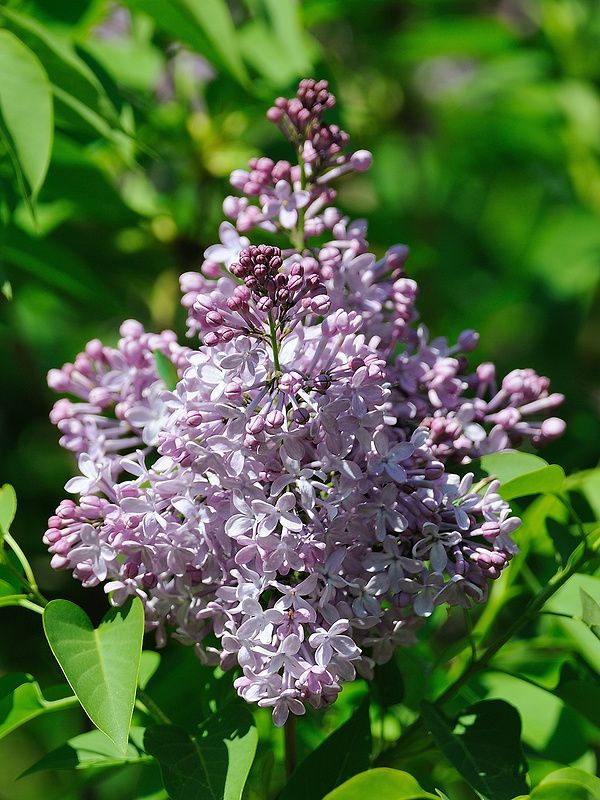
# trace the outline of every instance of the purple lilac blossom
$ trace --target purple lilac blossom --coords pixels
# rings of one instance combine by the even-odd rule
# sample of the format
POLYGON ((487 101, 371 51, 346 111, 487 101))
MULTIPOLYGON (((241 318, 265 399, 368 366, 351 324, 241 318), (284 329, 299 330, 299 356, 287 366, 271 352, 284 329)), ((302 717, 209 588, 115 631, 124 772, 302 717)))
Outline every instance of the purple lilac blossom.
POLYGON ((394 648, 415 643, 417 629, 439 604, 468 607, 486 600, 489 581, 498 578, 517 550, 511 535, 521 523, 497 492, 498 482, 474 484, 472 472, 461 479, 453 469, 483 454, 511 448, 527 437, 538 446, 561 434, 565 424, 557 418, 539 418, 562 401, 533 370, 514 370, 498 384, 492 364, 482 364, 470 373, 466 355, 477 346, 477 333, 466 330, 453 346, 441 338, 431 340, 416 311, 417 285, 404 274, 408 248, 396 244, 380 260, 368 252, 365 220, 352 221, 327 204, 335 197, 326 181, 343 167, 363 169, 370 158, 340 156, 348 137, 320 119, 334 101, 325 82, 302 81, 296 99, 278 101, 269 114, 296 149, 302 168, 255 158, 248 172, 236 171, 231 182, 248 197, 225 205, 238 222, 290 233, 291 248, 249 244, 229 222, 220 227, 222 244, 208 247, 202 273, 186 273, 180 278, 190 337, 200 337, 197 349, 179 346, 173 333, 149 334, 134 320, 124 323, 117 349, 92 341, 74 363, 50 372, 49 385, 78 399, 57 401, 51 417, 63 434, 61 444, 78 456, 80 471, 65 487, 81 499, 62 501, 45 535, 55 569, 68 569, 88 587, 102 583, 116 606, 135 594, 144 602, 147 626, 163 645, 169 635, 194 646, 201 662, 240 670, 234 684, 244 699, 271 708, 276 726, 289 716, 334 703, 344 681, 371 675, 375 664, 390 660, 394 648), (154 355, 157 350, 173 362, 179 382, 171 389, 160 378, 154 355), (312 245, 311 236, 328 229, 333 237, 320 246, 312 245), (294 204, 282 215, 282 204, 295 196, 294 204))

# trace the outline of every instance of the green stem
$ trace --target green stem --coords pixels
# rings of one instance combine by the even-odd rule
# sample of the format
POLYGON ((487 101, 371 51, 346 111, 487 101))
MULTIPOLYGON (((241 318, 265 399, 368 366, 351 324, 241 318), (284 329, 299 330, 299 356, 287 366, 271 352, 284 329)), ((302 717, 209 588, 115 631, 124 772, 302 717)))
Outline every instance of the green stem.
POLYGON ((38 604, 31 601, 27 595, 8 595, 0 597, 0 607, 19 606, 26 608, 40 614, 43 614, 44 608, 38 604))
POLYGON ((48 603, 47 599, 39 592, 36 580, 31 567, 25 555, 15 540, 10 533, 6 533, 3 538, 5 543, 13 550, 23 569, 27 580, 24 582, 22 576, 18 576, 20 580, 28 590, 28 594, 34 599, 44 608, 48 603))
MULTIPOLYGON (((438 707, 442 707, 451 699, 474 677, 485 669, 491 660, 508 641, 523 627, 535 618, 546 603, 563 585, 575 573, 596 553, 590 549, 586 541, 579 544, 572 554, 569 565, 555 574, 546 585, 531 601, 523 614, 510 625, 492 644, 488 646, 478 659, 472 660, 461 674, 434 702, 438 707)), ((374 767, 392 763, 403 756, 409 743, 427 736, 427 730, 424 720, 420 717, 406 729, 394 746, 386 751, 375 761, 374 767)))
POLYGON ((473 626, 471 616, 470 609, 463 608, 463 612, 467 634, 468 641, 471 649, 472 660, 475 660, 477 656, 477 647, 475 639, 473 633, 473 626))
POLYGON ((296 716, 290 713, 284 725, 285 764, 286 778, 289 778, 297 766, 297 749, 296 726, 296 716))
POLYGON ((268 317, 270 330, 271 346, 272 344, 273 356, 274 364, 276 372, 280 372, 280 367, 278 349, 278 345, 275 325, 273 320, 271 311, 268 311, 268 317))
POLYGON ((142 688, 138 687, 137 690, 137 698, 138 704, 142 706, 142 710, 146 711, 155 721, 161 724, 172 725, 173 723, 169 718, 155 702, 142 688))

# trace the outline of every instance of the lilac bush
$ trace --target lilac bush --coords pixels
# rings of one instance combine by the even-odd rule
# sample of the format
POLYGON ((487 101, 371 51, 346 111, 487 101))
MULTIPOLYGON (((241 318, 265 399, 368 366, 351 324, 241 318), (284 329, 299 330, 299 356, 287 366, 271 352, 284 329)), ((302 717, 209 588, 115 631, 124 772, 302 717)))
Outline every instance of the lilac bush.
POLYGON ((417 284, 403 271, 409 248, 395 244, 380 260, 368 251, 366 221, 351 220, 336 208, 332 181, 344 173, 368 169, 372 157, 364 149, 345 155, 349 135, 322 118, 336 102, 325 81, 303 80, 293 99, 279 98, 266 116, 287 136, 298 163, 258 158, 231 174, 231 183, 242 196, 226 197, 219 243, 208 248, 201 273, 188 272, 180 277, 189 337, 200 341, 196 349, 178 344, 174 332, 148 333, 134 320, 124 322, 116 349, 92 340, 74 362, 49 373, 50 387, 78 399, 59 399, 50 416, 61 432, 61 444, 77 456, 80 474, 65 485, 80 501, 63 500, 44 535, 56 569, 69 569, 86 587, 102 583, 116 606, 136 594, 145 605, 146 627, 162 645, 169 635, 194 647, 202 663, 240 668, 234 684, 242 698, 272 708, 274 723, 334 702, 344 681, 371 674, 375 664, 387 662, 395 647, 414 644, 417 629, 439 604, 468 607, 486 600, 489 581, 497 579, 517 549, 511 535, 521 523, 498 493, 498 481, 474 483, 473 473, 456 469, 478 457, 518 446, 524 439, 539 447, 563 433, 563 421, 545 415, 563 400, 531 369, 515 370, 498 382, 492 363, 470 370, 466 355, 477 347, 478 334, 465 330, 454 344, 430 336, 416 312, 417 284), (260 238, 262 230, 270 243, 252 244, 246 233, 260 238))

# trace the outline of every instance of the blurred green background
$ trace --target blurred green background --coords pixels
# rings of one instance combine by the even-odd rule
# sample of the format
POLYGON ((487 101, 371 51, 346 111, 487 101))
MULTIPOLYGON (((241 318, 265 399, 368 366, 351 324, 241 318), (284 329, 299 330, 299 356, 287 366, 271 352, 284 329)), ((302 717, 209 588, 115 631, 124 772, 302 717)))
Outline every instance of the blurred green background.
MULTIPOLYGON (((83 593, 68 575, 52 574, 41 540, 46 520, 61 499, 75 463, 60 448, 47 416, 55 398, 44 383, 47 370, 70 360, 95 336, 114 344, 121 320, 136 316, 150 329, 175 328, 183 340, 185 324, 179 305, 178 274, 200 267, 205 248, 216 241, 230 171, 256 155, 291 158, 286 142, 263 115, 276 95, 291 96, 300 77, 328 78, 339 104, 330 117, 351 134, 353 147, 372 150, 375 164, 368 173, 340 180, 338 204, 353 218, 368 217, 372 251, 380 255, 395 242, 407 243, 413 251, 406 270, 421 286, 419 309, 432 334, 454 337, 465 328, 476 328, 483 339, 473 358, 496 361, 500 374, 526 365, 551 378, 553 390, 566 394, 567 434, 543 454, 570 470, 596 466, 600 454, 600 6, 593 0, 191 0, 5 0, 0 6, 0 23, 34 51, 53 84, 55 124, 50 168, 38 198, 36 226, 21 196, 11 160, 0 147, 0 267, 13 299, 0 298, 0 370, 4 388, 0 410, 0 481, 15 485, 20 506, 13 530, 35 564, 43 592, 79 599, 100 617, 107 605, 102 591, 83 593)), ((3 610, 0 619, 0 672, 15 668, 60 677, 48 651, 39 652, 39 623, 23 610, 3 610)), ((33 778, 0 791, 9 800, 33 796, 33 778)), ((58 786, 45 784, 37 796, 61 796, 58 786)))

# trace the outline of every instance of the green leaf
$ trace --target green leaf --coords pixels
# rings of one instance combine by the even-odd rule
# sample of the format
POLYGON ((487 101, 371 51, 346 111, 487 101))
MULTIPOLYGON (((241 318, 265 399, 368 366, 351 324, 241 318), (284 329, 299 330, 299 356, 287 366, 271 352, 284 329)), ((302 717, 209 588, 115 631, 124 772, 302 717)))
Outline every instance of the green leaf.
POLYGON ((584 589, 580 587, 580 592, 582 604, 582 621, 587 625, 597 638, 600 638, 600 604, 584 589))
POLYGON ((0 30, 0 138, 11 153, 24 198, 34 204, 47 172, 51 155, 53 136, 53 109, 51 88, 48 76, 36 55, 9 30, 0 30), (23 185, 23 176, 28 184, 23 185))
POLYGON ((558 685, 552 692, 574 710, 600 728, 600 686, 592 682, 577 680, 564 680, 561 674, 561 679, 558 685))
POLYGON ((0 739, 30 720, 44 713, 71 707, 77 704, 77 699, 73 697, 68 697, 61 700, 49 701, 44 698, 38 684, 33 677, 24 673, 13 673, 0 678, 0 739))
POLYGON ((8 532, 14 518, 16 512, 17 504, 16 494, 14 488, 9 484, 4 484, 0 490, 0 538, 8 532))
POLYGON ((531 800, 600 800, 600 779, 576 768, 564 768, 555 771, 546 776, 532 792, 530 796, 531 800))
POLYGON ((118 113, 97 77, 87 64, 78 56, 68 40, 58 37, 46 26, 24 14, 2 7, 0 11, 0 22, 34 52, 42 64, 55 90, 59 89, 113 124, 120 127, 118 113))
POLYGON ((564 470, 559 465, 549 465, 537 470, 514 478, 502 484, 500 488, 499 492, 503 499, 508 501, 512 499, 529 495, 547 493, 556 493, 561 491, 565 478, 564 470))
POLYGON ((436 743, 442 752, 474 789, 488 800, 509 800, 528 789, 526 781, 527 765, 521 743, 521 719, 515 707, 502 700, 494 699, 479 702, 465 709, 452 723, 433 704, 422 702, 423 717, 436 743))
POLYGON ((153 352, 155 359, 157 371, 159 376, 164 382, 167 387, 170 391, 174 390, 179 380, 176 367, 168 357, 164 355, 161 351, 155 350, 153 352))
POLYGON ((81 770, 91 768, 119 766, 144 760, 148 761, 152 758, 144 754, 143 743, 144 728, 130 728, 130 742, 124 755, 104 733, 96 729, 74 737, 40 759, 20 775, 21 777, 45 770, 81 770))
POLYGON ((264 5, 268 12, 272 25, 273 40, 281 44, 291 65, 295 68, 297 74, 305 74, 311 69, 311 63, 308 57, 307 48, 306 33, 300 22, 300 4, 295 0, 263 0, 264 5))
POLYGON ((479 460, 474 462, 474 466, 477 467, 487 475, 499 479, 503 485, 513 479, 521 476, 541 469, 548 466, 547 462, 539 456, 533 454, 518 452, 508 452, 484 456, 479 460))
POLYGON ((439 797, 424 791, 413 776, 406 772, 387 768, 376 768, 354 776, 325 796, 322 800, 439 800, 439 797))
POLYGON ((570 577, 567 581, 546 604, 545 609, 564 614, 571 615, 573 619, 562 617, 554 617, 555 624, 564 630, 573 641, 578 651, 595 672, 600 672, 600 642, 589 627, 580 620, 582 598, 581 589, 594 599, 596 603, 600 603, 600 579, 596 577, 577 573, 570 577))
POLYGON ((369 710, 369 699, 367 695, 351 718, 326 739, 302 762, 292 774, 279 796, 279 800, 321 800, 324 793, 332 790, 354 775, 369 768, 371 759, 371 736, 369 710))
POLYGON ((256 749, 257 735, 252 716, 245 706, 235 703, 212 715, 200 726, 197 736, 191 736, 180 727, 169 725, 159 725, 148 728, 144 740, 146 750, 157 759, 160 765, 165 786, 172 800, 240 800, 256 749))
POLYGON ((250 84, 248 74, 241 58, 237 34, 227 4, 224 0, 126 0, 126 4, 131 8, 145 13, 154 20, 159 29, 176 39, 184 42, 209 59, 212 63, 225 69, 247 88, 250 84))
POLYGON ((155 651, 145 650, 141 654, 140 666, 138 680, 138 684, 141 689, 145 689, 148 682, 155 673, 159 666, 161 661, 161 655, 155 651))
POLYGON ((68 600, 52 600, 44 610, 43 620, 45 633, 51 648, 69 683, 92 722, 110 738, 122 753, 126 752, 128 736, 136 693, 144 628, 144 614, 141 602, 136 596, 121 608, 110 609, 96 630, 83 610, 68 600))

